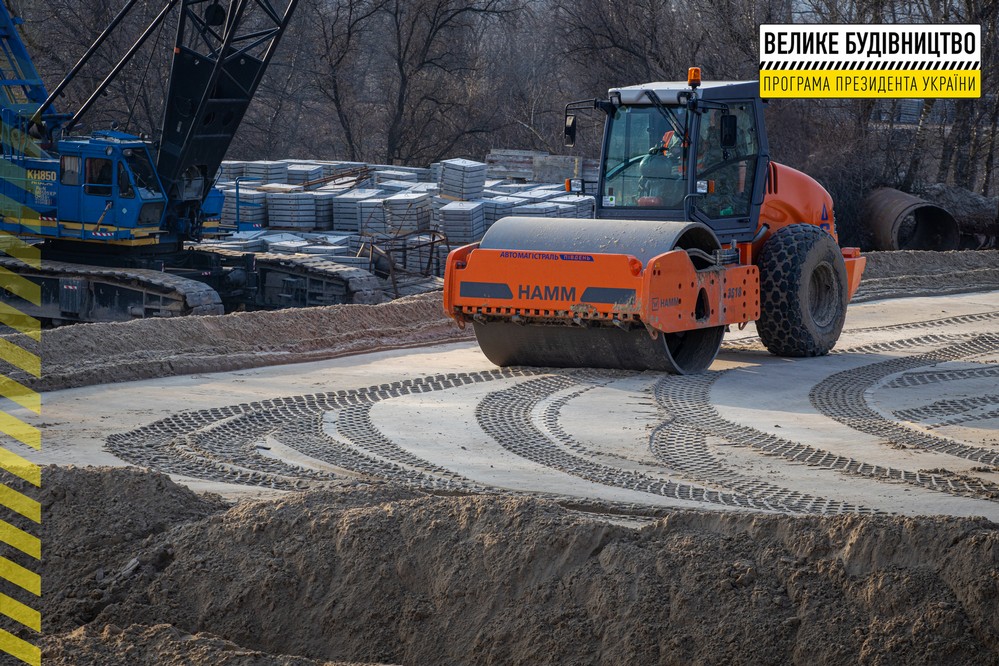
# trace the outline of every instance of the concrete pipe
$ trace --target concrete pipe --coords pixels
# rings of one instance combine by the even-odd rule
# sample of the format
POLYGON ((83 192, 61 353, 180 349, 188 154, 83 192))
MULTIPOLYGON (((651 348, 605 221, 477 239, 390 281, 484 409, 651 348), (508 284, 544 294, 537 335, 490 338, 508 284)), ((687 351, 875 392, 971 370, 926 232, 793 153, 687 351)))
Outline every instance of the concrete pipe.
POLYGON ((890 188, 880 188, 871 192, 863 203, 863 217, 872 233, 874 250, 957 250, 960 244, 960 233, 957 221, 952 214, 942 207, 915 196, 890 188))

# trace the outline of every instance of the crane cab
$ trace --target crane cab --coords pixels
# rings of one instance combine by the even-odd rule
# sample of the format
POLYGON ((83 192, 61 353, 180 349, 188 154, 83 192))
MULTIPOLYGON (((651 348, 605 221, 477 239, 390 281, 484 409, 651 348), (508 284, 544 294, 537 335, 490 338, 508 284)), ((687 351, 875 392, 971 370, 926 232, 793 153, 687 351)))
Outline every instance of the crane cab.
POLYGON ((59 142, 59 175, 58 220, 66 231, 78 230, 84 233, 83 238, 98 233, 97 239, 111 237, 119 240, 153 238, 154 232, 159 232, 163 221, 166 198, 148 150, 148 144, 131 136, 114 132, 103 132, 86 139, 70 139, 59 142))
POLYGON ((18 190, 21 194, 16 197, 8 195, 7 200, 25 202, 1 213, 0 229, 13 233, 53 239, 68 239, 130 245, 154 244, 161 233, 167 200, 151 159, 148 143, 133 136, 116 132, 100 132, 88 138, 63 139, 57 143, 57 156, 24 157, 3 176, 3 190, 18 190))

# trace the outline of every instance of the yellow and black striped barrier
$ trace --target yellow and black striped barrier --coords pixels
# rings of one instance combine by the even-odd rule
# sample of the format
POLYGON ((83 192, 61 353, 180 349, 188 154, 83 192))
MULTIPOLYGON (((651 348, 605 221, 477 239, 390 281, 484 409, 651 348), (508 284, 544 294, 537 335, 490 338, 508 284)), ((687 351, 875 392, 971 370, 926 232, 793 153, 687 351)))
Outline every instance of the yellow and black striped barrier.
MULTIPOLYGON (((41 665, 41 651, 36 644, 23 638, 25 628, 37 635, 41 634, 41 614, 37 607, 42 593, 39 569, 42 545, 37 529, 41 523, 41 506, 38 500, 8 484, 13 477, 28 483, 27 488, 41 488, 41 467, 10 449, 10 439, 34 450, 41 449, 41 431, 23 419, 21 415, 41 415, 41 395, 5 374, 0 374, 0 395, 10 401, 0 413, 0 430, 7 439, 0 447, 0 464, 7 478, 0 485, 0 502, 9 514, 0 517, 0 540, 4 545, 0 560, 0 576, 17 588, 18 599, 0 591, 0 613, 11 623, 10 629, 0 626, 0 651, 29 665, 41 665), (17 527, 12 521, 35 526, 34 530, 17 527)), ((40 356, 26 348, 28 341, 41 342, 41 322, 6 303, 0 303, 0 322, 14 332, 0 338, 0 358, 9 366, 36 378, 41 376, 40 356)), ((8 292, 36 306, 41 304, 41 291, 38 285, 3 268, 0 272, 0 285, 8 292)), ((30 267, 40 267, 40 250, 9 234, 0 233, 0 250, 30 267)))

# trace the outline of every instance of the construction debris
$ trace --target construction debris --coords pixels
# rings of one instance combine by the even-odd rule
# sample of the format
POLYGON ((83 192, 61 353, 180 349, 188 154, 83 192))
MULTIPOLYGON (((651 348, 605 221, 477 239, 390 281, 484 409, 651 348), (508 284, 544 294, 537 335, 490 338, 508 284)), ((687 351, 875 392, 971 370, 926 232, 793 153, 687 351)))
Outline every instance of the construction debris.
POLYGON ((984 249, 995 246, 999 237, 999 197, 987 197, 960 187, 938 183, 927 187, 921 194, 923 198, 949 211, 956 218, 961 234, 961 248, 966 249, 984 249))

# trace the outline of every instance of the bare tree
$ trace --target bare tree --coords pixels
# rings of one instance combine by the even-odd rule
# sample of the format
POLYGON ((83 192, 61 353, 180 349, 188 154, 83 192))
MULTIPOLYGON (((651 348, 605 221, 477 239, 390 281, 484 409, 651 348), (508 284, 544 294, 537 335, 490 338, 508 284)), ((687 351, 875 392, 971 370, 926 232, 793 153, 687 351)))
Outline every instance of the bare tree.
POLYGON ((332 104, 342 141, 342 156, 351 161, 359 160, 368 153, 363 142, 365 119, 370 116, 360 94, 364 87, 364 74, 370 63, 364 52, 367 46, 378 39, 373 33, 376 17, 388 0, 317 0, 310 9, 320 31, 316 60, 319 64, 312 83, 322 98, 332 104))
MULTIPOLYGON (((50 89, 59 83, 121 8, 120 0, 98 0, 92 3, 75 0, 54 0, 44 3, 19 3, 25 21, 21 33, 34 61, 50 89)), ((83 120, 82 128, 101 129, 116 123, 131 131, 153 133, 159 125, 172 45, 174 23, 167 21, 133 58, 83 120)), ((152 3, 138 4, 126 19, 97 52, 56 103, 58 109, 71 113, 77 110, 130 47, 152 18, 162 8, 152 3)))
POLYGON ((475 84, 481 60, 475 44, 483 23, 515 11, 516 6, 509 0, 389 0, 381 14, 386 35, 386 134, 384 158, 387 162, 407 164, 436 159, 447 155, 461 142, 490 131, 495 125, 487 97, 479 97, 475 84))
MULTIPOLYGON (((756 74, 759 23, 816 22, 885 23, 895 22, 976 23, 982 25, 982 99, 927 101, 916 114, 896 113, 896 102, 875 99, 772 102, 768 113, 772 153, 788 164, 821 176, 839 201, 852 202, 860 189, 879 183, 911 188, 938 179, 993 193, 998 179, 995 156, 999 126, 999 0, 631 0, 304 0, 232 146, 232 157, 308 156, 422 165, 447 156, 482 157, 493 146, 561 152, 562 108, 568 100, 602 96, 608 88, 655 80, 683 80, 688 66, 702 66, 706 78, 749 78, 756 74)), ((124 0, 52 0, 16 3, 26 19, 22 32, 45 80, 52 87, 114 16, 124 0)), ((162 121, 162 105, 169 68, 173 24, 166 24, 136 57, 88 115, 87 129, 107 128, 114 120, 133 132, 154 132, 162 121)), ((58 102, 61 110, 76 110, 163 3, 145 2, 106 45, 58 102)), ((596 154, 599 130, 585 131, 573 154, 596 154)))

